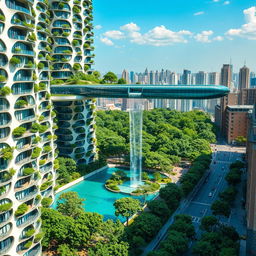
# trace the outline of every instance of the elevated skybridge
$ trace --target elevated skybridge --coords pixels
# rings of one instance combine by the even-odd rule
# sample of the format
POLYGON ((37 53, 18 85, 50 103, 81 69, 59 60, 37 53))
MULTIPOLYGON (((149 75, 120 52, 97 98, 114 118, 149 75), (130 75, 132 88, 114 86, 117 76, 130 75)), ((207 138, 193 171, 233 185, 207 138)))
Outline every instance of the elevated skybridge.
POLYGON ((100 85, 51 85, 51 93, 55 96, 82 96, 86 98, 124 98, 157 99, 208 99, 219 98, 227 95, 230 91, 228 87, 219 85, 136 85, 104 85, 98 84, 100 85))

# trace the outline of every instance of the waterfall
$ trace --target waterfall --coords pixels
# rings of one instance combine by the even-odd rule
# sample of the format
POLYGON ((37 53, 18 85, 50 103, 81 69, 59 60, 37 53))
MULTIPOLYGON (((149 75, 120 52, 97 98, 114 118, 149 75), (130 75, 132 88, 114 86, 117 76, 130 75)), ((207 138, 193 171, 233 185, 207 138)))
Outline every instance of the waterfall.
POLYGON ((130 175, 131 187, 135 187, 135 188, 141 185, 142 163, 142 137, 143 115, 143 100, 139 99, 130 99, 129 98, 128 103, 130 110, 129 112, 130 116, 130 175))

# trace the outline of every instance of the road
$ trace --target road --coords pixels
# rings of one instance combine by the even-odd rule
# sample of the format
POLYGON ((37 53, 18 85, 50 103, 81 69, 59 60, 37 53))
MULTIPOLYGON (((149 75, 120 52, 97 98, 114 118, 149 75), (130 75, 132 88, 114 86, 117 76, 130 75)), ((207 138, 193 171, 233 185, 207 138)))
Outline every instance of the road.
MULTIPOLYGON (((211 210, 211 204, 218 198, 218 194, 225 189, 228 185, 226 181, 225 182, 225 177, 229 170, 229 165, 237 160, 242 158, 242 154, 246 152, 244 148, 231 147, 227 145, 223 144, 212 145, 213 152, 213 160, 210 167, 210 173, 208 177, 198 191, 191 200, 183 202, 177 211, 173 215, 173 216, 181 213, 191 215, 193 220, 194 225, 198 236, 200 236, 200 229, 199 229, 201 218, 208 215, 212 215, 211 210)), ((234 203, 234 207, 229 218, 221 217, 220 221, 226 224, 234 226, 241 236, 246 234, 245 212, 242 206, 242 185, 241 185, 238 193, 236 202, 234 203)), ((171 217, 168 222, 159 232, 155 239, 152 240, 145 250, 143 256, 147 254, 150 250, 156 249, 162 239, 163 241, 167 234, 168 226, 173 222, 171 217)), ((245 255, 245 244, 243 241, 241 244, 241 256, 245 255)))

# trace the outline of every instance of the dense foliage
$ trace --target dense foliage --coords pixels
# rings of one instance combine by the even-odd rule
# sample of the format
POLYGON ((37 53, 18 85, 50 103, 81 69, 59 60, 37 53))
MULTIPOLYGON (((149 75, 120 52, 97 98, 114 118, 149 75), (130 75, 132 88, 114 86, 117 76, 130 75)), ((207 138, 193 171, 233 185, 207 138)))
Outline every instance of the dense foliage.
POLYGON ((104 222, 102 216, 96 213, 85 212, 81 210, 82 205, 84 200, 77 197, 76 193, 67 191, 58 203, 58 210, 47 208, 42 208, 42 228, 45 234, 42 244, 45 251, 57 251, 60 256, 78 256, 78 251, 88 251, 90 255, 113 255, 128 256, 128 244, 121 239, 124 233, 124 226, 120 221, 114 222, 111 220, 104 222))
MULTIPOLYGON (((183 113, 164 109, 155 109, 150 111, 144 111, 143 124, 143 149, 144 167, 155 169, 160 169, 167 172, 171 170, 172 166, 180 162, 181 158, 193 160, 202 154, 210 152, 209 142, 215 142, 214 128, 209 115, 200 111, 195 111, 183 113)), ((127 156, 129 152, 129 113, 118 111, 98 111, 96 120, 97 126, 97 137, 100 154, 107 157, 114 156, 127 156)))
POLYGON ((211 216, 206 216, 201 220, 201 224, 200 228, 203 232, 200 240, 194 245, 193 250, 193 254, 201 256, 207 255, 209 256, 214 255, 219 256, 230 255, 234 256, 239 255, 239 235, 233 227, 226 226, 221 224, 215 217, 211 216))

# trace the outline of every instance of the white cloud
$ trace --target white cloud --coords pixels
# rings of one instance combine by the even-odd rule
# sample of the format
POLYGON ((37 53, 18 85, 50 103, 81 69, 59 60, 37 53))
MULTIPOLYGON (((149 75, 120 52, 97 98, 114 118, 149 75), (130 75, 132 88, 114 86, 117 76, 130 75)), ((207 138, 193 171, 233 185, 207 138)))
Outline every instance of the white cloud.
POLYGON ((204 43, 209 43, 212 41, 208 38, 212 35, 213 35, 213 31, 209 30, 210 31, 202 31, 202 32, 195 35, 194 37, 196 40, 196 41, 204 43))
POLYGON ((116 30, 111 30, 113 31, 108 31, 103 34, 104 36, 112 39, 118 39, 116 40, 120 39, 123 39, 124 37, 124 33, 120 31, 116 30))
POLYGON ((194 13, 194 16, 199 16, 204 14, 204 11, 202 11, 194 13))
POLYGON ((139 31, 140 29, 140 27, 136 24, 132 22, 130 23, 120 27, 121 30, 130 32, 139 31))
POLYGON ((232 2, 229 1, 226 1, 222 4, 227 5, 228 5, 232 2))
POLYGON ((241 28, 227 30, 226 35, 230 37, 231 40, 234 37, 241 37, 246 38, 250 40, 256 40, 256 7, 252 7, 248 9, 245 9, 243 12, 247 23, 241 26, 241 28))
POLYGON ((213 2, 219 2, 221 0, 213 0, 213 2))
POLYGON ((224 39, 225 38, 221 36, 217 36, 213 38, 213 41, 223 41, 224 39))
POLYGON ((105 37, 103 37, 99 40, 106 45, 111 46, 115 45, 114 44, 111 40, 105 37))
POLYGON ((102 29, 102 26, 101 25, 97 25, 94 27, 97 31, 98 30, 102 29))

